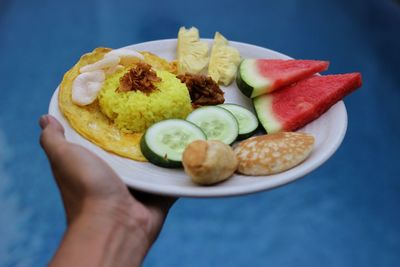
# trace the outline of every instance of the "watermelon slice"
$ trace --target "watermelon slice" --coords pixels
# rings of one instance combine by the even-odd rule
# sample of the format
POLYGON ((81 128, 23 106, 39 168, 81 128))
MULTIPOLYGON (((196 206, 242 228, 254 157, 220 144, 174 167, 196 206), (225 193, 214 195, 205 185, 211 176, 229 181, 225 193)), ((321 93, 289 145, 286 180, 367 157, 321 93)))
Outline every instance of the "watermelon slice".
POLYGON ((310 60, 288 60, 266 59, 245 59, 240 63, 236 81, 239 88, 242 92, 245 95, 252 98, 264 94, 269 93, 281 87, 286 86, 310 76, 318 72, 326 70, 330 63, 326 61, 310 60))
POLYGON ((270 94, 260 96, 253 99, 254 106, 258 117, 265 130, 269 133, 273 133, 283 131, 293 131, 302 127, 317 118, 337 102, 356 89, 361 86, 362 82, 360 73, 319 76, 313 76, 281 89, 270 94))

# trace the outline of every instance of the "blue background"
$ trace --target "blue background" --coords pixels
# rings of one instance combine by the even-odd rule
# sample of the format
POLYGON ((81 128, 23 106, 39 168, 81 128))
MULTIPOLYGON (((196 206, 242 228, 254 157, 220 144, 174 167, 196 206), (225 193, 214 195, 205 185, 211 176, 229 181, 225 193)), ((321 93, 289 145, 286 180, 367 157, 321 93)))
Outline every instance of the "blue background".
POLYGON ((39 116, 47 111, 49 100, 65 72, 76 62, 80 55, 98 46, 117 47, 150 40, 175 37, 180 25, 199 27, 202 37, 212 37, 217 30, 223 33, 228 39, 250 43, 280 51, 296 58, 330 60, 331 65, 328 73, 363 72, 364 87, 345 99, 349 117, 349 128, 343 144, 334 156, 324 165, 303 179, 275 190, 241 197, 218 199, 180 199, 173 208, 164 229, 145 262, 144 266, 400 266, 400 173, 399 169, 400 131, 400 5, 392 0, 336 1, 288 0, 278 1, 174 1, 44 1, 0 0, 0 266, 41 266, 46 264, 54 252, 65 228, 65 219, 60 198, 45 157, 38 144, 39 129, 37 123, 39 116))

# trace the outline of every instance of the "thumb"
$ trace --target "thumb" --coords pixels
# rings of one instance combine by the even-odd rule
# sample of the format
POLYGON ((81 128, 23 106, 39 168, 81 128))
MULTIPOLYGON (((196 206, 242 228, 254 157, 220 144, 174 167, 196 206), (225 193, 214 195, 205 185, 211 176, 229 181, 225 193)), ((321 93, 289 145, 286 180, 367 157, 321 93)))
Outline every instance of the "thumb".
POLYGON ((64 130, 63 126, 59 123, 57 119, 49 115, 45 115, 40 118, 39 124, 42 129, 42 132, 40 138, 40 144, 50 159, 54 154, 57 148, 61 145, 66 142, 64 134, 64 130))

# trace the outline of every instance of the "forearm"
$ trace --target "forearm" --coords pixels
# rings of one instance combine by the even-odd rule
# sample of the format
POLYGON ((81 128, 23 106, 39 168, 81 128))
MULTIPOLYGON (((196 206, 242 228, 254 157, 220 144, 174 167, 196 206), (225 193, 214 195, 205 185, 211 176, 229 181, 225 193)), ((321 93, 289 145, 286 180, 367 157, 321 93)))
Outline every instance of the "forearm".
POLYGON ((58 186, 62 197, 68 223, 68 227, 60 246, 49 265, 53 267, 72 266, 76 267, 105 266, 139 266, 142 262, 151 245, 155 240, 162 226, 169 208, 174 203, 172 199, 136 193, 140 197, 141 201, 134 197, 132 193, 114 171, 101 159, 83 147, 66 141, 62 125, 53 116, 43 116, 40 121, 42 131, 40 142, 48 157, 58 186))
POLYGON ((81 266, 140 266, 149 247, 149 242, 144 232, 138 226, 124 224, 111 218, 97 218, 88 214, 84 214, 76 219, 68 228, 66 232, 59 248, 49 266, 53 267, 72 266, 78 267, 81 266))

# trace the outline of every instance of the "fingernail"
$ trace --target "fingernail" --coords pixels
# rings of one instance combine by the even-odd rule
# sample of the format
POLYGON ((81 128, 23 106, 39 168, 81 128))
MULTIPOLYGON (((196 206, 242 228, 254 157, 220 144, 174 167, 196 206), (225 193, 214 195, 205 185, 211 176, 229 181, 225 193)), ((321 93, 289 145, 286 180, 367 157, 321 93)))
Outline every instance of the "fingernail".
POLYGON ((44 115, 40 117, 39 124, 42 130, 43 129, 49 124, 49 117, 46 115, 44 115))

